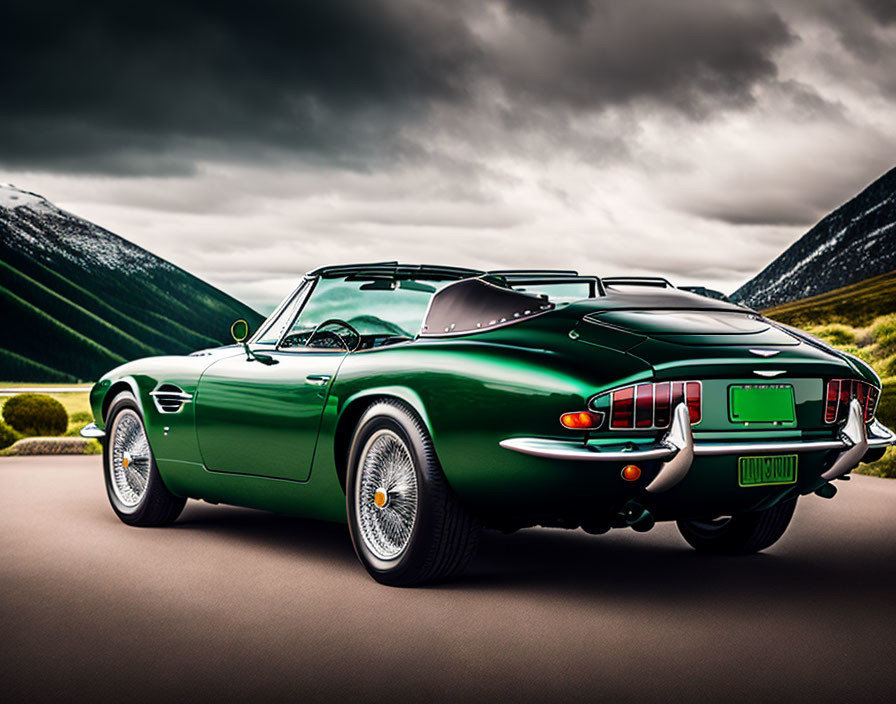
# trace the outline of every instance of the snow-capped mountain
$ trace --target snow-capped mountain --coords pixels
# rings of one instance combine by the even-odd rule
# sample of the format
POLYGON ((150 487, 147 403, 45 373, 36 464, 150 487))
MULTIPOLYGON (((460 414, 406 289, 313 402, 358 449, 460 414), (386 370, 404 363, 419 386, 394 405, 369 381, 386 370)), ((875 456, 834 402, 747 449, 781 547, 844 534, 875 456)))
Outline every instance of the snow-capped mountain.
POLYGON ((148 272, 156 269, 172 272, 178 268, 168 262, 108 231, 59 208, 39 195, 21 190, 10 184, 0 183, 0 219, 5 245, 7 238, 11 238, 21 250, 38 259, 49 263, 60 256, 79 264, 99 267, 107 269, 126 268, 133 272, 148 272))
POLYGON ((824 218, 755 277, 731 295, 731 299, 757 309, 762 309, 824 293, 896 269, 896 167, 881 177, 856 196, 824 218))
POLYGON ((226 341, 231 321, 245 317, 254 328, 262 317, 233 298, 165 260, 96 225, 63 210, 39 195, 0 183, 0 293, 5 321, 0 326, 0 380, 22 380, 26 381, 91 379, 125 360, 148 355, 185 352, 226 341))

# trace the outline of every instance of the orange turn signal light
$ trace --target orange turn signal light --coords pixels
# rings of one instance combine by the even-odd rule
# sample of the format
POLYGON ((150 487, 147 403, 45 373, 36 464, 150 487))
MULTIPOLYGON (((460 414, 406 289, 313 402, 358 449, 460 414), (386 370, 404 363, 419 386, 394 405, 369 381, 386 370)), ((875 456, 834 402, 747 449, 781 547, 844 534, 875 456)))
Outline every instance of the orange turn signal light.
POLYGON ((635 481, 639 479, 641 475, 641 470, 638 466, 634 465, 628 465, 623 468, 621 475, 623 479, 627 481, 635 481))
POLYGON ((565 413, 560 417, 560 421, 563 426, 569 429, 580 430, 589 430, 598 428, 601 424, 603 419, 603 414, 586 411, 565 413))

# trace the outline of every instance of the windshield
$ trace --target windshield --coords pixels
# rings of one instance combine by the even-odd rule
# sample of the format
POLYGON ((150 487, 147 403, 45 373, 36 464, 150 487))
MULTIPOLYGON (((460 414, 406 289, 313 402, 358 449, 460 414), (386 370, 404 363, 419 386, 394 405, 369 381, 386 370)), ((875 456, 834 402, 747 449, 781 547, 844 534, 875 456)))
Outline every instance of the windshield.
POLYGON ((463 280, 447 286, 433 296, 427 316, 423 323, 422 334, 428 336, 451 335, 467 333, 514 323, 553 309, 554 305, 547 300, 547 296, 526 293, 492 284, 477 278, 463 280))
POLYGON ((420 332, 423 318, 433 294, 448 282, 385 278, 377 279, 352 280, 345 278, 320 278, 301 313, 291 329, 288 337, 298 340, 325 321, 334 319, 347 322, 362 336, 383 336, 405 338, 413 338, 420 332))

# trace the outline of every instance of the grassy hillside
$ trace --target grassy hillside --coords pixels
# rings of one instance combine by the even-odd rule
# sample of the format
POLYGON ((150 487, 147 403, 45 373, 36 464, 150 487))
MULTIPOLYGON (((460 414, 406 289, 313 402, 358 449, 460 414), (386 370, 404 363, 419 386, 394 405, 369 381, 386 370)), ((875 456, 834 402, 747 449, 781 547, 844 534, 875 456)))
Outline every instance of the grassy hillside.
MULTIPOLYGON (((4 312, 4 325, 0 326, 0 348, 16 353, 31 360, 40 360, 41 364, 56 370, 64 370, 80 379, 89 379, 95 375, 95 368, 109 369, 125 362, 125 357, 113 353, 106 348, 56 320, 48 314, 0 286, 0 305, 4 312), (29 335, 29 331, 40 332, 29 335), (25 334, 18 333, 25 330, 25 334)), ((3 370, 3 380, 11 380, 3 370)))
POLYGON ((6 318, 0 329, 0 379, 15 381, 49 381, 66 382, 96 379, 111 368, 131 359, 162 354, 183 354, 229 341, 230 323, 244 317, 254 330, 264 319, 258 313, 218 289, 112 233, 32 196, 28 207, 0 207, 0 302, 6 318))
MULTIPOLYGON (((896 270, 825 294, 779 306, 763 311, 768 317, 801 328, 834 346, 859 357, 871 365, 882 379, 883 391, 877 414, 878 418, 890 428, 896 428, 896 270)), ((870 465, 862 465, 859 471, 880 476, 896 477, 896 448, 891 448, 880 462, 870 465)))
POLYGON ((45 382, 56 383, 66 383, 78 381, 75 376, 61 372, 45 365, 35 362, 27 358, 4 349, 0 349, 0 367, 3 371, 4 379, 13 382, 30 382, 35 379, 39 379, 45 382))
POLYGON ((804 328, 835 323, 840 323, 852 326, 867 327, 878 317, 896 313, 896 270, 827 293, 774 307, 762 311, 767 316, 784 323, 804 328))
POLYGON ((161 350, 146 343, 112 325, 94 313, 72 302, 45 286, 0 261, 0 275, 7 290, 40 310, 54 312, 55 321, 73 330, 78 330, 83 335, 107 348, 111 352, 128 358, 132 358, 160 354, 161 350))

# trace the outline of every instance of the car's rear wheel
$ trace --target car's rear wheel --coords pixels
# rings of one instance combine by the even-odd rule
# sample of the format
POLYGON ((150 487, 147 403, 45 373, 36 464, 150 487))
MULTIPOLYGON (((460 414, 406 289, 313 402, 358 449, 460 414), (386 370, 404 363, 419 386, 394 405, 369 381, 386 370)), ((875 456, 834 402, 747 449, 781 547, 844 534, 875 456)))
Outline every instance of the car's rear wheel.
POLYGON ((680 533, 689 544, 700 552, 724 555, 740 555, 756 553, 771 546, 781 538, 790 524, 796 505, 796 499, 782 502, 764 510, 710 520, 682 520, 677 522, 680 533))
POLYGON ((157 526, 171 524, 183 510, 186 499, 173 495, 163 483, 151 450, 139 406, 132 393, 122 392, 114 398, 109 408, 106 421, 107 434, 103 454, 105 483, 111 506, 120 519, 127 524, 137 526, 157 526))
POLYGON ((355 430, 349 450, 347 484, 347 512, 351 536, 357 555, 373 578, 384 584, 395 586, 412 586, 444 580, 460 573, 470 560, 478 543, 480 527, 474 516, 461 505, 445 479, 426 428, 413 411, 399 401, 385 400, 374 403, 364 412, 355 430))

